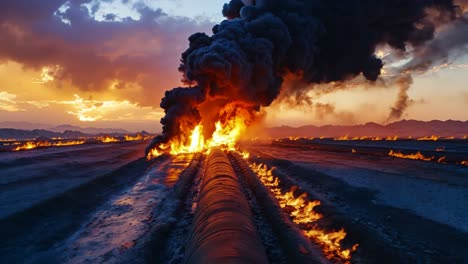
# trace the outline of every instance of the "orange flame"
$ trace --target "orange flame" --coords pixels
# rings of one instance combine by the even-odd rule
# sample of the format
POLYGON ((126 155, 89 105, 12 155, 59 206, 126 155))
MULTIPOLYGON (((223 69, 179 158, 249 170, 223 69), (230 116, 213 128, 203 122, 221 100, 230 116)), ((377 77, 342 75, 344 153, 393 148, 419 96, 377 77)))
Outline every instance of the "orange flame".
POLYGON ((237 143, 246 130, 248 117, 239 112, 236 115, 223 122, 218 120, 215 124, 215 129, 210 138, 206 139, 203 134, 203 125, 200 123, 191 131, 189 139, 184 142, 181 140, 174 140, 167 144, 161 144, 151 150, 147 156, 148 161, 165 153, 168 153, 172 155, 177 155, 183 153, 193 153, 207 151, 215 147, 219 147, 225 150, 235 151, 236 149, 237 143))
POLYGON ((20 145, 13 149, 13 151, 18 151, 35 149, 41 147, 56 147, 67 146, 80 145, 85 143, 85 141, 83 140, 77 140, 75 141, 60 141, 56 142, 42 141, 36 141, 38 142, 33 141, 29 141, 21 145, 20 145))
MULTIPOLYGON (((334 140, 339 141, 364 141, 368 140, 373 141, 380 141, 384 140, 383 138, 379 137, 361 136, 362 137, 357 136, 353 137, 350 137, 347 135, 336 138, 334 138, 334 140)), ((385 138, 385 140, 390 141, 394 141, 398 140, 398 136, 389 136, 385 138)))
POLYGON ((346 135, 336 138, 333 140, 342 141, 350 140, 350 138, 346 133, 346 135))
POLYGON ((18 146, 12 150, 15 150, 13 151, 28 150, 34 149, 38 147, 39 147, 37 143, 33 141, 29 141, 25 143, 22 145, 18 146))
POLYGON ((144 137, 140 134, 138 134, 134 136, 130 135, 125 135, 125 141, 137 141, 144 140, 144 137))
POLYGON ((112 143, 121 141, 117 138, 109 136, 99 136, 101 137, 97 137, 97 140, 101 141, 103 143, 112 143))
POLYGON ((83 140, 76 140, 74 141, 60 141, 52 143, 52 146, 67 146, 80 145, 85 143, 87 141, 83 140))
POLYGON ((297 189, 296 185, 287 192, 283 192, 279 186, 280 180, 271 174, 275 168, 268 169, 267 165, 254 163, 250 165, 251 169, 256 173, 262 182, 278 200, 280 207, 288 211, 294 223, 298 224, 308 238, 312 239, 318 243, 322 248, 326 257, 329 259, 340 258, 348 263, 351 258, 351 254, 357 249, 358 245, 357 243, 350 249, 343 249, 341 245, 342 240, 346 237, 346 233, 343 228, 342 230, 329 232, 318 228, 312 224, 323 217, 322 215, 314 211, 315 206, 320 205, 320 201, 316 200, 310 201, 307 197, 306 192, 296 197, 294 194, 297 189))
MULTIPOLYGON (((191 153, 200 152, 204 149, 205 143, 204 137, 202 134, 203 129, 201 124, 194 128, 191 134, 190 138, 190 142, 186 145, 185 145, 180 142, 175 141, 170 144, 170 149, 169 154, 173 155, 177 155, 183 153, 191 153)), ((159 156, 165 153, 169 146, 162 144, 157 148, 153 148, 148 155, 148 159, 154 158, 159 156)))
POLYGON ((164 152, 157 150, 159 149, 154 148, 152 149, 151 149, 147 156, 148 161, 149 160, 153 158, 158 157, 164 154, 164 152))
POLYGON ((392 150, 391 149, 388 155, 391 156, 404 159, 422 160, 425 161, 431 161, 435 159, 435 157, 425 157, 422 153, 418 151, 417 153, 413 154, 404 154, 400 152, 396 152, 392 150))
POLYGON ((320 242, 327 247, 336 250, 329 251, 325 251, 325 255, 330 259, 336 256, 336 255, 342 259, 347 260, 351 259, 351 253, 357 250, 358 244, 356 244, 350 249, 341 250, 340 247, 341 247, 340 242, 346 237, 346 233, 343 228, 338 231, 328 232, 328 233, 322 230, 318 229, 312 229, 306 232, 306 236, 314 238, 320 242))
POLYGON ((433 135, 430 137, 423 137, 416 139, 419 141, 438 141, 440 137, 433 135))
POLYGON ((235 146, 241 135, 245 131, 246 127, 244 120, 241 118, 236 117, 231 119, 223 126, 220 121, 216 122, 216 129, 212 136, 211 140, 207 143, 209 148, 222 146, 226 147, 230 150, 235 150, 235 146))

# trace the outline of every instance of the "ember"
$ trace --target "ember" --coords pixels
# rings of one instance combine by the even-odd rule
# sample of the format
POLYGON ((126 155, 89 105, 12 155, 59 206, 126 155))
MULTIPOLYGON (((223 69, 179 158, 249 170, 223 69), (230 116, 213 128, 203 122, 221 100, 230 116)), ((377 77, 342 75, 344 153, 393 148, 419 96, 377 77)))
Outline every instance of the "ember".
POLYGON ((138 134, 133 136, 131 135, 125 135, 125 141, 136 141, 145 140, 145 138, 140 134, 138 134))

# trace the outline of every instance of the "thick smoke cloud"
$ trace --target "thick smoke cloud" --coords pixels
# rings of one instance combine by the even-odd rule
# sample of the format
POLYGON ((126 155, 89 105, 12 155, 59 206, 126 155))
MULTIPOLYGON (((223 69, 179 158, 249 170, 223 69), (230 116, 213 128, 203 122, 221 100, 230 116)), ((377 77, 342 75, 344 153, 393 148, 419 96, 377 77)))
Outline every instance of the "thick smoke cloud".
POLYGON ((451 59, 466 53, 468 50, 468 13, 463 13, 456 20, 449 24, 445 25, 440 29, 432 40, 428 41, 425 45, 414 50, 408 53, 411 59, 402 66, 391 69, 393 76, 387 79, 387 83, 399 86, 399 92, 397 100, 391 110, 387 122, 400 119, 410 103, 408 93, 413 81, 411 75, 418 74, 423 74, 435 66, 450 63, 451 59))
POLYGON ((222 12, 223 16, 227 18, 227 19, 231 19, 238 18, 240 15, 240 9, 245 6, 244 5, 243 1, 239 0, 234 0, 229 3, 224 4, 222 12))
POLYGON ((117 14, 107 14, 102 22, 95 20, 93 13, 97 11, 101 2, 89 0, 78 0, 74 1, 58 0, 39 1, 33 0, 16 0, 14 1, 0 1, 0 61, 16 61, 26 68, 38 70, 46 66, 53 68, 60 65, 60 70, 53 73, 57 86, 64 81, 70 81, 73 87, 89 92, 109 90, 112 85, 115 89, 125 89, 129 91, 124 99, 146 106, 154 106, 154 102, 167 87, 174 87, 180 83, 180 75, 172 69, 177 68, 177 58, 185 48, 186 36, 196 31, 210 29, 212 25, 206 22, 198 23, 187 18, 171 17, 159 10, 153 10, 139 3, 133 7, 140 15, 139 19, 119 18, 117 14))
POLYGON ((450 56, 458 56, 468 51, 468 14, 465 14, 454 22, 442 29, 435 38, 423 47, 412 53, 413 58, 399 70, 408 72, 424 72, 434 65, 448 62, 450 56))
MULTIPOLYGON (((404 53, 409 45, 415 50, 421 50, 434 36, 437 28, 456 19, 461 11, 452 0, 410 0, 400 1, 390 0, 370 1, 348 0, 310 0, 306 1, 294 0, 287 1, 271 0, 244 1, 245 7, 237 0, 233 0, 224 6, 223 13, 228 19, 215 26, 211 37, 200 32, 189 37, 190 47, 183 53, 179 71, 184 75, 184 82, 188 85, 195 85, 194 89, 206 95, 205 102, 215 98, 223 98, 230 102, 240 101, 252 105, 254 110, 268 106, 279 96, 285 76, 292 74, 300 77, 302 82, 309 84, 319 84, 345 81, 362 74, 370 82, 378 80, 384 63, 374 55, 378 45, 387 45, 404 53)), ((166 108, 162 105, 166 112, 165 121, 172 120, 164 126, 177 127, 184 115, 175 115, 178 103, 166 108)), ((169 132, 161 138, 155 140, 150 147, 165 143, 176 135, 169 132)), ((193 111, 199 111, 198 106, 193 106, 193 111)))
MULTIPOLYGON (((184 128, 193 128, 201 121, 201 117, 196 107, 202 102, 204 101, 204 94, 196 86, 191 89, 177 88, 165 92, 165 96, 162 100, 161 107, 166 110, 166 116, 161 119, 161 123, 163 126, 163 130, 161 135, 155 137, 154 142, 167 142, 170 138, 167 137, 171 135, 180 142, 183 142, 189 138, 184 132, 184 128), (179 117, 175 123, 173 118, 173 116, 179 117)), ((152 147, 147 147, 146 154, 150 151, 152 147)))

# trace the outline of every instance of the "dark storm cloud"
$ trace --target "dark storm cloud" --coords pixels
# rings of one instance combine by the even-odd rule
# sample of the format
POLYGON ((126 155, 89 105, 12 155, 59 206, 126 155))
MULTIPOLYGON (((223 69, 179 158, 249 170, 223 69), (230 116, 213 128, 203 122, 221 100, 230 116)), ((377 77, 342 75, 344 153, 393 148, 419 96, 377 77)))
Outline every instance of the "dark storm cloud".
POLYGON ((15 1, 0 1, 0 15, 2 22, 14 20, 17 22, 22 21, 24 22, 38 20, 47 19, 66 1, 61 0, 35 1, 31 0, 19 0, 15 1))
POLYGON ((141 4, 133 6, 141 15, 140 19, 123 18, 119 20, 117 14, 106 14, 103 21, 96 21, 91 13, 99 8, 97 3, 89 10, 82 4, 94 4, 90 0, 74 1, 54 0, 48 1, 21 0, 17 1, 0 1, 0 61, 10 60, 18 62, 28 68, 39 69, 45 66, 60 66, 61 70, 56 72, 55 80, 71 80, 73 86, 83 90, 100 91, 108 89, 112 82, 115 88, 120 89, 128 87, 132 84, 139 84, 143 89, 138 93, 128 93, 128 99, 143 105, 153 105, 159 99, 164 87, 173 86, 179 84, 180 76, 173 68, 177 67, 177 58, 183 50, 186 36, 194 31, 212 28, 207 22, 198 23, 187 18, 171 17, 159 10, 152 10, 141 4), (63 4, 69 5, 66 10, 58 11, 63 4))
MULTIPOLYGON (((349 80, 361 74, 369 81, 377 81, 384 63, 374 55, 377 46, 385 44, 396 50, 405 51, 408 45, 417 50, 422 49, 433 38, 437 27, 455 20, 459 14, 459 9, 452 0, 389 0, 371 1, 349 0, 289 0, 267 0, 245 1, 246 6, 242 7, 239 1, 233 0, 222 9, 228 19, 213 28, 213 36, 197 33, 190 37, 190 47, 182 55, 182 63, 179 69, 183 74, 186 83, 194 86, 209 98, 216 97, 228 98, 230 102, 240 101, 253 105, 255 109, 268 106, 279 96, 285 76, 289 74, 300 76, 302 82, 306 84, 319 84, 349 80)), ((176 124, 182 116, 171 115, 170 117, 176 124)), ((165 112, 178 112, 170 108, 165 108, 165 112)), ((176 135, 167 134, 164 138, 169 139, 176 135)))

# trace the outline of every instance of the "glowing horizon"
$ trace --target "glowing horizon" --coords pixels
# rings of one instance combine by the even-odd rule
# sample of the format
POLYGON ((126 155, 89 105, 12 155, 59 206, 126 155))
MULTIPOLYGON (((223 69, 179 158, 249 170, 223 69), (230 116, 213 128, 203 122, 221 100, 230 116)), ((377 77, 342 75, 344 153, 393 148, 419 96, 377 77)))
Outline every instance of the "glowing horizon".
MULTIPOLYGON (((56 10, 56 17, 62 18, 62 29, 43 39, 44 43, 54 44, 53 49, 77 52, 76 56, 70 58, 66 65, 61 64, 63 54, 58 51, 49 51, 51 56, 37 61, 24 57, 3 56, 0 68, 0 121, 40 123, 55 125, 68 124, 89 127, 117 127, 133 131, 149 130, 158 133, 161 129, 159 120, 164 114, 158 105, 165 91, 179 85, 181 76, 177 69, 180 55, 188 45, 187 39, 190 34, 197 31, 210 32, 213 22, 222 18, 219 11, 225 1, 213 1, 199 8, 186 0, 177 2, 162 1, 159 6, 144 1, 151 12, 145 15, 158 22, 140 21, 142 10, 135 9, 135 1, 129 1, 130 5, 102 5, 94 14, 81 14, 84 18, 91 17, 82 28, 73 29, 89 38, 89 43, 76 41, 65 32, 76 25, 66 22, 66 6, 56 10), (109 38, 101 38, 98 33, 109 27, 115 28, 110 31, 109 38), (168 28, 156 29, 156 34, 145 27, 149 25, 157 27, 157 23, 168 28), (114 20, 104 20, 109 12, 119 17, 114 20), (120 26, 129 27, 131 33, 118 31, 120 26), (94 26, 97 32, 88 35, 84 33, 94 26), (86 52, 90 49, 100 56, 93 57, 86 52), (85 59, 98 60, 93 68, 93 62, 84 62, 85 59), (146 56, 153 56, 147 61, 146 56)), ((397 97, 398 87, 384 87, 378 84, 374 87, 355 86, 328 94, 312 94, 313 103, 292 106, 284 102, 274 102, 272 106, 264 109, 266 116, 264 120, 266 126, 290 126, 339 124, 350 125, 370 122, 385 123, 388 114, 397 97)), ((409 92, 410 99, 408 107, 401 119, 432 120, 468 120, 468 92, 466 82, 468 56, 462 54, 450 64, 444 63, 435 66, 425 74, 416 76, 409 92)), ((6 25, 1 26, 15 37, 26 37, 30 33, 20 26, 6 25)), ((389 56, 388 52, 380 50, 376 52, 379 57, 389 56)), ((91 0, 88 7, 97 3, 91 0)))

